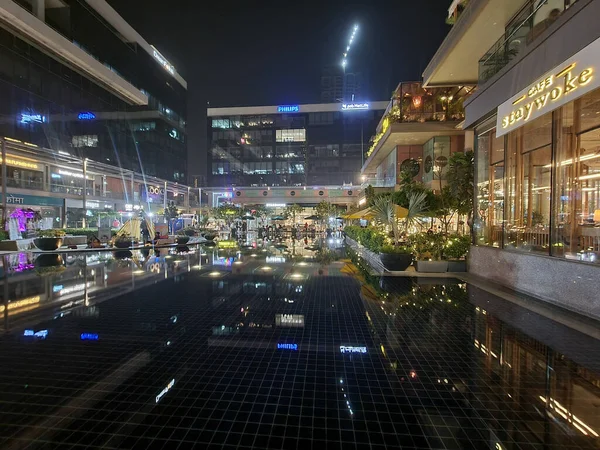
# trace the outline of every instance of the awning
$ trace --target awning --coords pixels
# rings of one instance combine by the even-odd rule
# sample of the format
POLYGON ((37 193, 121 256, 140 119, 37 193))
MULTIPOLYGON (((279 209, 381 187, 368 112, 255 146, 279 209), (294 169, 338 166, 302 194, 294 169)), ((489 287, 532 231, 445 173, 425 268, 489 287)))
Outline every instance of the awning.
MULTIPOLYGON (((367 208, 357 212, 344 216, 345 219, 371 219, 374 215, 371 210, 371 208, 367 208)), ((408 213, 408 210, 398 205, 395 205, 396 213, 396 218, 401 219, 407 217, 408 213)))

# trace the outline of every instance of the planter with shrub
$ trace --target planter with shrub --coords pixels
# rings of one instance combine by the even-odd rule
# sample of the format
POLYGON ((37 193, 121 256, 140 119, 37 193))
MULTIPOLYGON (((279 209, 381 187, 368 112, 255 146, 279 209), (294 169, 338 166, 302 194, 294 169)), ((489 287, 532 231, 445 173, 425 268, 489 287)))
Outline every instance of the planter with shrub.
POLYGON ((176 240, 177 245, 184 245, 188 243, 190 239, 190 236, 193 236, 186 233, 186 229, 183 229, 177 232, 176 240))
POLYGON ((125 234, 123 235, 117 236, 114 241, 114 246, 117 248, 122 248, 124 249, 129 248, 133 246, 133 242, 131 236, 125 234))
POLYGON ((50 229, 46 230, 42 230, 38 231, 38 237, 34 239, 34 244, 39 250, 44 251, 55 251, 62 245, 65 234, 64 229, 50 229))
POLYGON ((417 271, 425 273, 442 273, 448 271, 448 262, 441 259, 447 238, 442 233, 420 233, 411 236, 410 240, 417 262, 417 271))
POLYGON ((467 269, 466 264, 466 257, 469 251, 471 243, 471 239, 469 235, 452 235, 454 236, 449 236, 443 253, 445 258, 448 260, 448 272, 466 272, 467 269))
POLYGON ((403 246, 382 246, 380 253, 380 259, 387 271, 404 271, 412 264, 412 251, 410 248, 403 246))

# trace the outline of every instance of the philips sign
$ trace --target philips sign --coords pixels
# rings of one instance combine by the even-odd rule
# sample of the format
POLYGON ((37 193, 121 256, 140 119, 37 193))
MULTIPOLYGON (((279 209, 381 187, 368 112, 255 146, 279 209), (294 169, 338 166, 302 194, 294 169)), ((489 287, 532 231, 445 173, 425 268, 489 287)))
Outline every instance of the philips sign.
POLYGON ((369 110, 369 103, 351 103, 345 104, 346 103, 342 104, 342 111, 346 111, 365 110, 369 110))
POLYGON ((80 112, 78 115, 78 120, 92 120, 96 119, 96 115, 94 113, 90 112, 80 112))
POLYGON ((300 106, 298 105, 281 105, 277 107, 277 112, 282 113, 295 113, 300 111, 300 106))

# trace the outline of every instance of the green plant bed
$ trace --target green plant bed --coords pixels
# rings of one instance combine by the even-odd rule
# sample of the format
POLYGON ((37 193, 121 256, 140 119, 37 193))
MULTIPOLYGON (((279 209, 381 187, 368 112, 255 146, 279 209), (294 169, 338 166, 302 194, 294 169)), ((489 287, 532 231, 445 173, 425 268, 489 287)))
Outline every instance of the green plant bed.
MULTIPOLYGON (((93 237, 98 237, 98 228, 66 228, 63 230, 67 235, 78 236, 86 236, 89 240, 93 237)), ((116 230, 112 228, 111 233, 111 237, 116 234, 116 230)))

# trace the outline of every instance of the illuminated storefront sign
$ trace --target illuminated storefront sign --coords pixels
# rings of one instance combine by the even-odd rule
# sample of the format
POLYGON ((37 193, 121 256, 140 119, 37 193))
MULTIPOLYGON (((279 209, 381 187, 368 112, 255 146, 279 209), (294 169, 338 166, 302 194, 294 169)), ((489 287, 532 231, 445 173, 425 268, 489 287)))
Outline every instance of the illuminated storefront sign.
POLYGON ((87 111, 89 112, 80 112, 78 115, 78 120, 92 120, 96 119, 96 115, 94 113, 87 111))
POLYGON ((282 207, 282 208, 287 206, 287 204, 285 203, 268 203, 267 202, 266 207, 273 208, 282 207))
MULTIPOLYGON (((6 200, 7 204, 12 205, 28 205, 51 206, 64 206, 64 198, 47 197, 19 194, 16 195, 12 194, 8 194, 6 200)), ((0 201, 2 198, 2 194, 0 194, 0 201)))
POLYGON ((148 194, 151 195, 159 195, 164 194, 165 190, 164 191, 164 187, 150 186, 148 186, 147 189, 148 194))
POLYGON ((43 115, 39 114, 31 113, 21 113, 19 116, 19 121, 21 124, 40 123, 46 123, 47 121, 47 117, 43 115))
POLYGON ((343 105, 342 103, 342 111, 347 111, 364 110, 368 110, 370 106, 369 107, 369 103, 347 103, 349 104, 344 103, 343 105))
POLYGON ((340 352, 343 353, 367 353, 367 348, 365 347, 344 346, 343 346, 340 346, 340 352))
MULTIPOLYGON (((7 157, 6 160, 6 165, 9 166, 18 167, 26 169, 39 170, 39 166, 37 163, 9 157, 7 157)), ((0 163, 2 162, 2 158, 0 156, 0 163)))
POLYGON ((266 263, 274 263, 278 264, 281 263, 285 263, 286 261, 285 257, 277 256, 267 256, 266 259, 266 263))
POLYGON ((171 65, 155 48, 153 51, 153 55, 156 60, 162 65, 164 69, 168 71, 171 75, 175 75, 175 70, 173 65, 171 65))
POLYGON ((298 345, 296 344, 282 343, 278 343, 277 345, 277 349, 281 349, 297 351, 298 349, 298 345))
POLYGON ((501 136, 524 125, 529 122, 566 104, 599 87, 600 83, 596 73, 598 66, 597 56, 600 52, 600 38, 563 63, 541 77, 534 83, 523 90, 498 107, 496 136, 501 136))
POLYGON ((277 112, 282 113, 295 113, 300 111, 300 106, 298 105, 281 105, 277 107, 277 112))
POLYGON ((156 403, 158 403, 161 399, 168 391, 172 389, 175 383, 175 379, 172 379, 164 389, 157 395, 155 399, 156 403))

